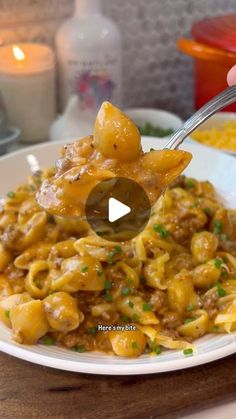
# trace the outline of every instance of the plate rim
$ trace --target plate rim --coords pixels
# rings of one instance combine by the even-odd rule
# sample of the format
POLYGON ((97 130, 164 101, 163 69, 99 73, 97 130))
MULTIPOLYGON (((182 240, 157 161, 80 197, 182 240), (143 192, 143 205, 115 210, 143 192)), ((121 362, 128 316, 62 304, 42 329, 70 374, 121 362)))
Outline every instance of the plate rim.
MULTIPOLYGON (((157 362, 134 364, 129 364, 129 358, 124 358, 124 364, 116 364, 111 362, 107 363, 96 362, 91 364, 82 362, 79 358, 84 356, 78 353, 78 361, 62 359, 55 357, 50 357, 26 349, 31 347, 30 346, 24 345, 18 346, 17 344, 4 342, 0 340, 0 351, 20 359, 39 365, 72 372, 103 375, 140 375, 160 373, 181 370, 206 364, 231 355, 236 352, 236 341, 230 343, 222 347, 209 352, 185 357, 173 360, 158 362, 158 355, 154 358, 157 362)), ((32 347, 37 347, 40 345, 35 345, 32 347)), ((113 357, 116 358, 115 354, 113 357)))

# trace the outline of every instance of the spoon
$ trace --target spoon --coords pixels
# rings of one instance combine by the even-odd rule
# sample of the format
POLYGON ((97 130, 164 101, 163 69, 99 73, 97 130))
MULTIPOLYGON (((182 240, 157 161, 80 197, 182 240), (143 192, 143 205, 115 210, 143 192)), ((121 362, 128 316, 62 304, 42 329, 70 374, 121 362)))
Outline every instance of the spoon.
POLYGON ((219 110, 232 103, 236 101, 236 85, 229 87, 216 96, 208 102, 195 113, 173 134, 168 142, 164 148, 167 149, 177 149, 187 136, 211 116, 219 110))

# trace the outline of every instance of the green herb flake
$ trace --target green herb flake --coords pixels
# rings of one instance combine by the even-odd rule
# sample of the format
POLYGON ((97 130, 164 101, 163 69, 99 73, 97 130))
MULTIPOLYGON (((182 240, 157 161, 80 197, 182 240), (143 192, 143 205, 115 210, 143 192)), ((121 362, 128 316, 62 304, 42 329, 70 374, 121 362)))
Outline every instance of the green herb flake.
POLYGON ((113 250, 108 253, 108 264, 112 264, 114 263, 113 260, 114 256, 115 256, 121 252, 122 250, 121 246, 120 245, 116 245, 113 250))
POLYGON ((129 301, 128 304, 130 308, 133 308, 134 307, 134 303, 131 301, 129 301))
POLYGON ((132 349, 138 349, 138 343, 135 341, 133 341, 132 344, 132 349))
POLYGON ((216 258, 214 264, 214 266, 218 269, 220 269, 223 263, 223 260, 219 258, 216 258))
POLYGON ((184 355, 187 356, 194 354, 193 353, 193 349, 191 348, 187 348, 189 349, 184 349, 183 352, 184 355))
POLYGON ((5 317, 9 319, 10 317, 10 310, 5 310, 5 317))
POLYGON ((104 273, 105 272, 101 269, 102 270, 97 270, 96 272, 99 277, 101 277, 104 273))
POLYGON ((89 268, 88 266, 84 266, 81 270, 82 273, 84 273, 88 272, 89 268))
POLYGON ((155 149, 154 148, 150 148, 150 152, 155 151, 155 149))
POLYGON ((143 306, 143 311, 147 312, 152 311, 153 307, 153 305, 149 303, 144 303, 143 306))
POLYGON ((123 287, 122 290, 122 294, 125 296, 129 295, 131 291, 132 290, 128 287, 123 287))
POLYGON ((126 322, 130 322, 130 318, 127 316, 123 315, 120 317, 121 321, 126 322))
POLYGON ((49 336, 45 336, 43 339, 43 344, 49 346, 51 346, 55 344, 55 340, 51 337, 49 336))
POLYGON ((186 309, 186 311, 190 312, 194 310, 195 309, 195 305, 193 304, 189 304, 186 309))
POLYGON ((87 329, 88 334, 94 336, 96 335, 97 331, 97 327, 95 326, 93 327, 91 327, 87 329))
POLYGON ((225 290, 221 285, 222 284, 218 283, 216 285, 219 298, 220 297, 224 297, 226 295, 226 291, 225 290))
POLYGON ((211 329, 211 331, 210 329, 211 333, 217 333, 219 331, 219 327, 216 325, 214 325, 211 329))
POLYGON ((99 236, 104 236, 106 233, 107 232, 101 231, 96 231, 96 234, 99 236))
POLYGON ((184 324, 188 324, 194 321, 196 319, 194 318, 185 318, 183 321, 184 324))
POLYGON ((121 246, 120 245, 116 245, 114 248, 115 253, 117 254, 121 252, 122 250, 121 246))
POLYGON ((160 346, 156 346, 154 349, 154 352, 157 354, 155 355, 160 355, 162 351, 160 346))
POLYGON ((221 233, 220 238, 222 241, 227 241, 228 239, 228 238, 227 234, 222 234, 221 233))
POLYGON ((132 316, 132 320, 138 322, 139 322, 140 318, 136 313, 132 316))
POLYGON ((112 294, 108 293, 106 293, 103 297, 106 302, 111 302, 112 300, 112 294))
POLYGON ((86 351, 86 349, 84 345, 78 345, 74 347, 74 350, 79 353, 87 352, 86 351))
POLYGON ((207 207, 203 209, 204 212, 207 216, 211 216, 212 215, 212 211, 211 208, 207 207))
POLYGON ((140 277, 140 281, 141 283, 145 283, 146 281, 146 277, 145 279, 144 275, 141 275, 140 277))
POLYGON ((7 193, 7 197, 10 198, 14 198, 16 196, 15 192, 11 191, 7 193))
POLYGON ((104 287, 105 290, 110 290, 112 287, 112 281, 110 280, 105 280, 104 287))
POLYGON ((29 185, 29 189, 30 191, 35 192, 36 191, 36 187, 33 185, 29 185))
MULTIPOLYGON (((172 134, 174 132, 173 129, 169 128, 163 128, 159 126, 156 126, 149 122, 146 122, 143 126, 139 127, 138 128, 140 132, 141 135, 146 136, 161 137, 159 138, 165 137, 172 134)), ((150 151, 152 151, 151 149, 150 151)))
POLYGON ((188 179, 185 181, 185 185, 187 189, 190 189, 195 188, 196 184, 194 180, 190 179, 188 179))
POLYGON ((153 227, 154 231, 158 232, 161 238, 167 238, 169 236, 169 232, 164 225, 160 224, 155 224, 153 227))
POLYGON ((218 234, 222 233, 223 224, 221 220, 214 220, 213 229, 213 233, 218 235, 218 234))

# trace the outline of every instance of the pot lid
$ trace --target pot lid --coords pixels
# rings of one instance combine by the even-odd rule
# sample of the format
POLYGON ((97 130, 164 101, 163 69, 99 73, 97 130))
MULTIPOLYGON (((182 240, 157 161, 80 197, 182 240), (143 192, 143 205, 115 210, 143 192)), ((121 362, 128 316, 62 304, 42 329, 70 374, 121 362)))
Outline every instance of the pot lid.
POLYGON ((224 50, 236 52, 236 14, 232 14, 228 15, 220 16, 212 18, 207 18, 201 21, 195 23, 192 28, 192 34, 195 39, 199 42, 209 45, 213 47, 219 48, 224 50))

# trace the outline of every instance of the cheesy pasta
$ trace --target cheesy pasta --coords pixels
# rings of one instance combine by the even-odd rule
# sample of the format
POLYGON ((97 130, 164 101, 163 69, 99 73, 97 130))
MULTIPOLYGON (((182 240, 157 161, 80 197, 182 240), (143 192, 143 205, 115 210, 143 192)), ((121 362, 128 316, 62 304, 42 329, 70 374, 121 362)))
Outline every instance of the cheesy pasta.
MULTIPOLYGON (((153 207, 148 225, 136 238, 122 242, 108 241, 92 232, 83 217, 73 217, 65 212, 69 201, 59 203, 59 211, 54 207, 52 212, 45 209, 38 202, 38 197, 59 168, 29 176, 25 183, 9 193, 0 211, 0 321, 12 329, 13 339, 22 344, 34 344, 38 342, 59 345, 81 352, 96 350, 121 356, 134 357, 147 353, 159 355, 165 348, 191 351, 194 347, 194 340, 209 333, 229 333, 236 330, 236 211, 225 209, 218 200, 213 187, 208 181, 202 182, 179 175, 183 167, 182 163, 168 179, 172 182, 153 207)), ((112 127, 107 123, 103 154, 110 159, 114 158, 115 148, 109 155, 109 139, 112 134, 112 127)), ((69 147, 75 162, 75 150, 82 149, 85 157, 91 142, 91 138, 69 147)), ((78 164, 84 165, 85 158, 78 153, 78 164)), ((134 159, 140 154, 140 146, 135 146, 134 159)), ((129 121, 129 135, 137 134, 129 121)), ((64 160, 60 176, 67 176, 64 160)), ((109 169, 113 174, 114 167, 109 160, 109 169)), ((68 168, 76 175, 74 165, 68 168)), ((122 144, 122 152, 126 152, 126 144, 122 144)), ((168 159, 168 171, 173 170, 168 159)))

